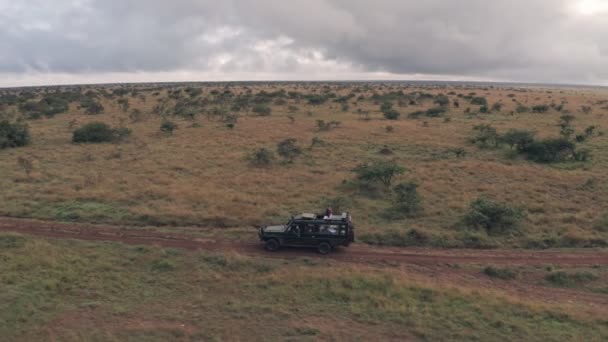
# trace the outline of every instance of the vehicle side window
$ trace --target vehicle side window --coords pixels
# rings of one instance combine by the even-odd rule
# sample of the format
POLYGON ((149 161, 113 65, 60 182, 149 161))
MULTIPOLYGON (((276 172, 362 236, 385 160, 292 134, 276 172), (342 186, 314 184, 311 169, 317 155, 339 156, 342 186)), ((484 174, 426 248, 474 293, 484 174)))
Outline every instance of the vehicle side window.
POLYGON ((318 233, 318 226, 312 223, 302 224, 302 229, 303 233, 308 234, 314 234, 318 233))
POLYGON ((339 230, 339 226, 338 225, 334 225, 324 224, 325 225, 321 225, 320 232, 323 234, 333 235, 337 235, 339 230))

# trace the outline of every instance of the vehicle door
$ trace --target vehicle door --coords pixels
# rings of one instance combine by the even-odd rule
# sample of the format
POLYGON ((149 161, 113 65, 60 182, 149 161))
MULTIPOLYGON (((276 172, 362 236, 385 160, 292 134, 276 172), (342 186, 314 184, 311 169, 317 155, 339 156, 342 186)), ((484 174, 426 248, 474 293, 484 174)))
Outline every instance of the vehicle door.
POLYGON ((303 245, 302 238, 302 234, 303 224, 299 222, 292 222, 289 226, 286 231, 285 244, 291 246, 301 246, 303 245))
POLYGON ((301 241, 302 245, 309 246, 317 246, 319 242, 319 224, 312 222, 308 222, 302 225, 301 241))

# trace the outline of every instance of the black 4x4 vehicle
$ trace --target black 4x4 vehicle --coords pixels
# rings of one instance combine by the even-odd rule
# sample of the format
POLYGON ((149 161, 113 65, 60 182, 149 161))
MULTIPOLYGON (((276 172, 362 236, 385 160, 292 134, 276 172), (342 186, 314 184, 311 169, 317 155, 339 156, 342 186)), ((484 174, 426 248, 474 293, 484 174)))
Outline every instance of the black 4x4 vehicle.
POLYGON ((354 241, 354 226, 348 212, 341 215, 332 215, 329 217, 321 215, 309 214, 303 214, 293 217, 286 225, 268 226, 259 229, 259 236, 260 240, 265 242, 267 251, 277 251, 281 246, 294 247, 306 247, 317 248, 318 252, 322 254, 328 254, 334 248, 338 246, 347 246, 354 241))

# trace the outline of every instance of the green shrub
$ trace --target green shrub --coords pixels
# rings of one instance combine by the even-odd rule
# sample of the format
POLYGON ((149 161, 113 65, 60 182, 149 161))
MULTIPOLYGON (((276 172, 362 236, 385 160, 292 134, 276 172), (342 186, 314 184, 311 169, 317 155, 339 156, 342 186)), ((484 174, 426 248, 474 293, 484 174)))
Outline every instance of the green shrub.
POLYGON ((515 147, 518 151, 524 151, 528 146, 534 142, 535 132, 524 130, 511 129, 501 136, 500 139, 512 149, 515 147))
POLYGON ((409 114, 408 113, 408 118, 416 119, 417 118, 421 117, 421 116, 426 114, 426 112, 424 111, 416 111, 409 114))
POLYGON ((398 184, 393 188, 394 200, 394 209, 399 211, 407 215, 410 215, 420 210, 421 198, 417 191, 418 185, 409 181, 408 183, 402 183, 398 184))
POLYGON ((501 140, 499 135, 496 129, 489 124, 481 124, 473 127, 475 135, 470 139, 471 143, 475 144, 482 148, 494 147, 495 148, 500 146, 501 140))
POLYGON ((530 159, 536 162, 543 163, 548 163, 565 161, 569 159, 574 159, 575 147, 574 143, 565 138, 550 138, 539 141, 535 141, 526 146, 521 152, 525 154, 530 159))
POLYGON ((471 100, 471 104, 475 105, 486 106, 488 103, 486 98, 484 97, 473 97, 471 100))
POLYGON ((516 272, 510 269, 506 268, 498 268, 493 266, 489 266, 485 268, 484 267, 483 273, 490 277, 494 278, 498 278, 504 280, 510 280, 516 278, 516 272))
POLYGON ((516 109, 516 112, 521 114, 522 113, 526 113, 530 111, 530 110, 531 109, 526 106, 519 104, 516 109))
POLYGON ((398 120, 401 114, 395 110, 391 109, 391 110, 383 112, 384 117, 389 120, 398 120))
POLYGON ((450 100, 448 96, 441 94, 439 95, 437 95, 434 100, 434 103, 441 107, 445 107, 449 106, 450 100))
POLYGON ((265 148, 260 148, 254 152, 250 158, 250 161, 252 165, 258 167, 262 167, 270 165, 273 161, 275 157, 273 152, 265 148))
POLYGON ((447 111, 447 109, 443 107, 438 107, 436 108, 431 108, 429 109, 425 112, 426 116, 431 117, 440 117, 444 115, 447 111))
POLYGON ((532 107, 532 111, 535 113, 544 113, 548 111, 550 107, 547 105, 536 105, 532 107))
POLYGON ((173 134, 173 131, 179 126, 173 122, 169 120, 163 120, 160 127, 160 131, 169 134, 173 134))
POLYGON ((302 149, 296 144, 296 139, 290 138, 280 142, 277 146, 277 151, 279 155, 290 161, 297 157, 302 153, 302 149))
POLYGON ((116 142, 121 140, 130 135, 131 131, 127 128, 122 128, 114 129, 102 122, 92 122, 81 127, 74 131, 72 139, 73 143, 93 143, 116 142))
POLYGON ((556 286, 565 287, 571 287, 581 285, 597 279, 597 275, 590 272, 584 272, 568 273, 561 271, 557 271, 559 272, 554 272, 546 276, 545 280, 552 284, 556 286))
POLYGON ((352 171, 356 173, 357 178, 360 182, 369 183, 379 182, 388 188, 391 184, 394 177, 405 172, 404 168, 391 161, 378 160, 370 164, 368 163, 360 164, 352 171))
POLYGON ((519 223, 524 216, 523 210, 512 208, 505 204, 499 203, 488 199, 480 198, 471 203, 469 210, 464 217, 464 221, 467 226, 478 229, 484 229, 487 233, 492 235, 497 234, 502 234, 510 232, 518 228, 519 223))
POLYGON ((267 116, 271 115, 272 109, 268 106, 261 104, 257 104, 259 105, 255 105, 252 109, 253 113, 254 113, 259 116, 267 116))
POLYGON ((11 123, 7 120, 2 120, 4 121, 0 121, 0 149, 20 147, 28 145, 31 141, 31 137, 29 132, 29 128, 26 124, 20 123, 11 123))
POLYGON ((37 102, 30 101, 24 103, 19 106, 20 111, 28 117, 32 119, 37 119, 43 116, 51 117, 57 114, 63 113, 68 111, 69 107, 68 101, 56 95, 47 95, 37 102))
POLYGON ((85 109, 85 113, 87 114, 94 115, 102 113, 104 110, 104 108, 102 104, 98 102, 94 99, 89 97, 85 97, 81 102, 80 104, 80 108, 85 109))

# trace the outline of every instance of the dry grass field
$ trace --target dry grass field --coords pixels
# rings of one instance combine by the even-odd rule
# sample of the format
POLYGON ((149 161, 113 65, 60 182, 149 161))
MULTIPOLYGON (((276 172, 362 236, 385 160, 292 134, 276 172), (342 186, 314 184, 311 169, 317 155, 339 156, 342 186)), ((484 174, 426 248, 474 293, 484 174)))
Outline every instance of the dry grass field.
POLYGON ((470 85, 433 85, 389 83, 243 83, 239 84, 198 84, 93 86, 4 90, 0 114, 11 121, 22 119, 29 125, 32 139, 29 146, 0 150, 0 215, 58 220, 137 225, 201 226, 235 229, 246 234, 256 225, 283 220, 297 212, 322 210, 328 205, 351 212, 357 224, 359 238, 366 242, 401 245, 418 244, 453 247, 572 247, 607 246, 608 237, 608 165, 608 90, 589 88, 554 88, 470 85), (572 115, 573 138, 591 125, 597 128, 576 148, 588 150, 591 157, 584 161, 564 161, 553 163, 536 163, 504 146, 497 148, 480 148, 469 141, 476 125, 491 124, 501 135, 511 129, 535 130, 537 138, 560 136, 559 120, 564 115, 572 115), (353 169, 363 162, 392 161, 407 170, 392 183, 416 182, 421 208, 414 214, 395 217, 387 214, 393 195, 383 187, 363 190, 356 185, 353 169), (506 234, 494 235, 463 226, 463 218, 473 200, 483 197, 524 211, 518 228, 506 234), (130 136, 120 143, 72 144, 73 130, 95 120, 132 130, 130 136), (78 96, 65 112, 34 119, 22 103, 56 95, 56 90, 78 96), (294 138, 302 153, 289 161, 276 154, 277 144, 289 138, 294 138), (438 107, 439 93, 449 98, 445 113, 438 117, 407 117, 412 113, 438 107), (275 157, 269 166, 252 166, 251 155, 261 147, 273 151, 275 157), (104 107, 100 114, 86 114, 83 98, 91 99, 104 107), (380 109, 386 101, 401 115, 398 120, 387 120, 380 109), (159 130, 166 119, 178 125, 172 134, 159 130), (486 98, 488 111, 473 102, 475 97, 486 98), (318 121, 338 123, 327 129, 320 128, 318 121), (546 111, 533 112, 533 106, 547 105, 546 111), (272 109, 269 115, 257 110, 256 106, 272 109), (16 94, 18 103, 6 99, 16 94), (411 242, 408 232, 418 237, 411 242))
POLYGON ((270 259, 142 246, 70 240, 45 240, 0 232, 0 336, 7 341, 249 341, 287 340, 292 341, 413 340, 452 341, 456 340, 603 341, 608 335, 607 309, 605 297, 608 269, 604 266, 580 269, 529 266, 492 269, 482 263, 461 268, 452 265, 422 266, 413 265, 389 266, 341 263, 317 258, 270 259))

